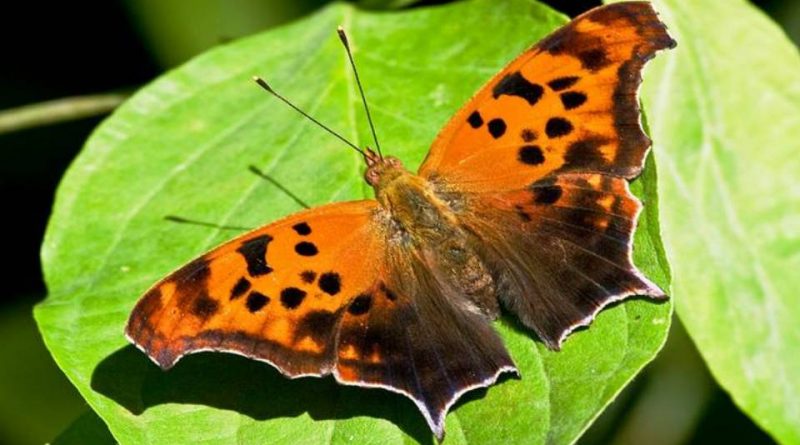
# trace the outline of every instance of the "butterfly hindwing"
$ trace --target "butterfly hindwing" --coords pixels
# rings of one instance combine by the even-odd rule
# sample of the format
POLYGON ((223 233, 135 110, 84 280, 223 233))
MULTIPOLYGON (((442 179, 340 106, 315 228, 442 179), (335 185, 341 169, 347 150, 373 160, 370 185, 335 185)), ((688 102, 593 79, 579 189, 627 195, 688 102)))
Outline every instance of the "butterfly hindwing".
POLYGON ((539 336, 551 348, 559 349, 566 336, 576 328, 589 324, 597 313, 608 304, 633 295, 645 295, 658 299, 666 298, 665 294, 636 269, 632 261, 632 238, 641 204, 630 192, 626 180, 599 174, 569 173, 550 180, 539 181, 524 189, 476 196, 476 215, 464 219, 466 223, 478 237, 478 243, 488 261, 498 272, 504 291, 500 296, 506 307, 539 336))
POLYGON ((392 272, 359 297, 362 302, 357 311, 349 310, 343 319, 339 334, 338 376, 340 380, 386 388, 407 395, 417 404, 436 436, 441 439, 444 433, 444 418, 451 405, 464 393, 471 389, 492 385, 503 372, 516 373, 516 369, 500 338, 484 316, 461 305, 463 298, 445 277, 438 277, 417 251, 410 249, 391 249, 387 252, 388 266, 392 272))

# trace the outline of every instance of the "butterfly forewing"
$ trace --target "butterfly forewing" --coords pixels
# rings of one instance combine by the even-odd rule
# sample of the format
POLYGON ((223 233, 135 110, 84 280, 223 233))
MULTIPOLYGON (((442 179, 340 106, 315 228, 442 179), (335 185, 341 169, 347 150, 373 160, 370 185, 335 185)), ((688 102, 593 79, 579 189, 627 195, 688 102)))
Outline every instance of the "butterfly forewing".
POLYGON ((373 200, 333 204, 299 213, 235 239, 198 258, 155 285, 138 303, 131 316, 127 330, 127 335, 162 367, 169 367, 184 354, 201 350, 223 350, 238 353, 271 362, 287 375, 321 375, 329 372, 333 363, 334 328, 341 313, 353 297, 373 283, 376 272, 363 265, 379 263, 383 245, 370 223, 376 204, 373 200))
POLYGON ((566 171, 597 172, 629 178, 638 176, 650 142, 641 127, 637 90, 640 83, 642 67, 658 50, 673 47, 674 43, 648 2, 628 2, 595 9, 577 18, 518 57, 485 85, 446 125, 433 144, 419 172, 423 177, 431 177, 459 190, 480 192, 521 189, 540 178, 566 171))

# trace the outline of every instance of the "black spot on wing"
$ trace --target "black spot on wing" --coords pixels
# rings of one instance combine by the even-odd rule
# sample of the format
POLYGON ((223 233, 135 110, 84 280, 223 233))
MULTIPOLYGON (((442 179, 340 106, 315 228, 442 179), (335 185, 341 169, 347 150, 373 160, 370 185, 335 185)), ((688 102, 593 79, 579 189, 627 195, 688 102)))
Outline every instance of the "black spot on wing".
POLYGON ((576 76, 569 76, 565 77, 562 77, 551 80, 548 85, 552 90, 557 92, 569 88, 575 84, 580 78, 576 76))
POLYGON ((597 71, 611 64, 604 49, 600 47, 582 51, 577 54, 578 59, 582 62, 583 67, 591 71, 597 71))
POLYGON ((305 337, 310 337, 320 343, 326 343, 331 336, 338 320, 338 313, 325 311, 311 311, 300 320, 295 330, 295 341, 305 337))
POLYGON ((260 310, 269 303, 270 299, 269 297, 256 291, 252 291, 247 297, 246 306, 248 310, 252 313, 254 313, 260 310))
POLYGON ((313 271, 311 270, 307 270, 302 272, 301 272, 300 276, 302 281, 307 284, 309 284, 313 283, 316 278, 317 274, 313 271))
POLYGON ((292 226, 293 230, 300 235, 304 236, 308 235, 312 232, 310 226, 305 222, 301 222, 292 226))
POLYGON ((479 112, 477 111, 473 111, 468 118, 467 121, 472 128, 476 129, 482 126, 484 122, 479 112))
POLYGON ((199 318, 204 320, 214 315, 217 311, 219 307, 218 302, 208 296, 207 294, 203 293, 196 298, 192 306, 192 313, 199 318))
POLYGON ((318 252, 316 245, 310 242, 303 241, 296 244, 295 249, 296 253, 303 256, 315 256, 318 252))
POLYGON ((268 235, 262 235, 257 237, 244 241, 237 250, 244 258, 247 264, 248 272, 251 276, 261 276, 269 273, 273 270, 267 263, 266 259, 267 245, 274 239, 268 235))
POLYGON ((559 117, 555 117, 548 120, 546 124, 545 132, 549 138, 556 138, 565 136, 571 133, 573 129, 572 125, 567 119, 559 117))
POLYGON ((527 145, 520 148, 518 154, 518 160, 522 163, 529 165, 538 165, 543 164, 545 160, 544 155, 540 147, 536 145, 527 145))
POLYGON ((496 100, 500 95, 506 95, 519 97, 525 100, 532 106, 536 104, 542 97, 544 90, 540 85, 530 82, 518 71, 506 75, 493 87, 493 96, 496 100))
POLYGON ((339 274, 334 272, 326 272, 321 275, 319 279, 318 284, 319 288, 326 293, 332 296, 338 294, 341 289, 341 279, 339 274))
POLYGON ((576 108, 584 104, 587 100, 587 96, 583 93, 570 91, 570 92, 561 93, 560 98, 565 110, 571 110, 576 108))
POLYGON ((507 126, 504 120, 499 118, 489 120, 488 126, 488 130, 494 139, 497 139, 501 137, 505 134, 507 126))
POLYGON ((538 181, 532 184, 530 188, 533 194, 533 204, 548 205, 553 204, 559 200, 563 194, 563 190, 559 185, 555 184, 555 180, 552 178, 546 178, 538 181))
POLYGON ((371 307, 372 303, 372 299, 371 295, 367 294, 360 294, 354 298, 348 307, 348 312, 353 315, 357 316, 362 315, 368 312, 371 307))
POLYGON ((606 142, 604 138, 595 137, 577 141, 570 144, 564 157, 564 163, 560 169, 562 171, 567 170, 571 171, 578 170, 590 170, 594 171, 602 169, 606 164, 606 160, 599 148, 606 142))
POLYGON ((245 277, 241 277, 234 286, 231 291, 230 296, 230 300, 233 300, 239 298, 251 288, 251 284, 245 277))
POLYGON ((300 289, 293 287, 284 288, 281 292, 281 302, 284 307, 288 309, 294 309, 298 307, 302 302, 306 296, 306 292, 300 289))
POLYGON ((521 130, 520 136, 524 142, 530 142, 534 141, 537 137, 536 132, 528 128, 521 130))
POLYGON ((534 194, 534 202, 537 204, 553 204, 559 200, 563 192, 561 187, 557 185, 551 185, 553 186, 544 187, 535 189, 534 194))

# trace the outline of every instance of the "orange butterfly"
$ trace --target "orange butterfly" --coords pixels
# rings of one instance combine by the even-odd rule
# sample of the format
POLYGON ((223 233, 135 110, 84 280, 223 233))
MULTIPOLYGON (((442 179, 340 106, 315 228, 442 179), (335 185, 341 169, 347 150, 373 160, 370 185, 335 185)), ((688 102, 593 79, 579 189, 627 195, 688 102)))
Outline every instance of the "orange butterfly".
POLYGON ((630 192, 627 181, 639 175, 650 141, 641 128, 637 93, 643 66, 659 50, 676 46, 648 2, 627 2, 597 8, 573 20, 518 57, 486 84, 444 127, 416 175, 404 169, 399 160, 365 149, 366 181, 374 188, 376 199, 337 203, 302 211, 227 242, 169 275, 147 292, 135 306, 125 331, 129 339, 166 370, 185 354, 207 350, 232 352, 269 363, 289 377, 333 375, 342 384, 382 388, 402 394, 414 401, 439 440, 443 437, 445 413, 464 392, 493 384, 501 373, 518 371, 490 321, 498 317, 502 305, 555 350, 575 328, 588 325, 605 305, 636 294, 664 300, 666 294, 640 273, 632 263, 632 236, 641 204, 630 192))

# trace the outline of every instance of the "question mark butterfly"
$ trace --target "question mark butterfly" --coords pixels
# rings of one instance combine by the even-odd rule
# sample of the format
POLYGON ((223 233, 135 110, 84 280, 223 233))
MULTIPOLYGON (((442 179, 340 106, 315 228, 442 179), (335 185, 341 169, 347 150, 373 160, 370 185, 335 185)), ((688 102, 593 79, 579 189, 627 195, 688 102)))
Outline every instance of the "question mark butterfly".
MULTIPOLYGON (((302 211, 238 237, 197 258, 157 283, 136 304, 126 328, 127 337, 165 370, 187 353, 210 350, 236 353, 271 364, 288 377, 332 375, 342 384, 382 388, 408 396, 417 406, 438 439, 443 438, 445 414, 466 391, 492 385, 502 373, 518 373, 515 364, 490 323, 504 307, 551 349, 558 349, 573 330, 588 325, 605 305, 638 294, 658 300, 667 298, 663 291, 641 274, 632 263, 632 236, 642 204, 629 192, 628 181, 639 175, 651 142, 642 130, 637 92, 644 64, 659 50, 676 46, 648 2, 623 2, 597 8, 582 15, 533 46, 492 78, 447 124, 436 139, 417 174, 405 170, 397 159, 371 150, 360 150, 366 162, 365 180, 375 191, 375 199, 335 203, 302 211)), ((282 99, 260 78, 261 85, 282 99)))

